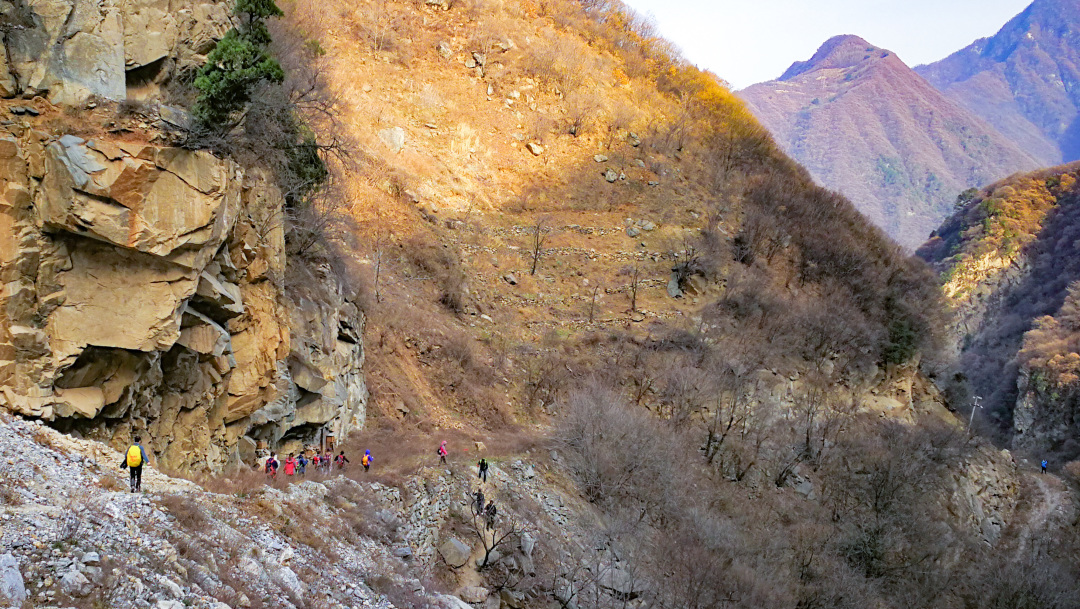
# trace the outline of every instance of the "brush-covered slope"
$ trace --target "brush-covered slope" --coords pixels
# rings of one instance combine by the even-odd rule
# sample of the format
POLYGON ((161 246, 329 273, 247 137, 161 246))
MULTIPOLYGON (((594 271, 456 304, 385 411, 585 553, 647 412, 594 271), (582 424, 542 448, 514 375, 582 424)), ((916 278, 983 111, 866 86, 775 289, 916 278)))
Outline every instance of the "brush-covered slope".
MULTIPOLYGON (((681 336, 697 345, 739 339, 775 365, 792 370, 823 365, 858 386, 873 382, 888 364, 911 361, 929 338, 934 299, 918 268, 845 200, 820 188, 779 150, 742 104, 710 74, 701 72, 671 53, 666 42, 640 34, 619 7, 585 9, 573 3, 477 2, 450 6, 389 3, 384 9, 332 1, 316 9, 293 6, 287 21, 316 48, 341 121, 337 132, 350 138, 360 152, 343 180, 352 198, 346 210, 365 262, 371 296, 372 394, 376 408, 404 424, 433 418, 441 424, 462 425, 461 413, 482 414, 476 421, 511 421, 549 409, 567 383, 602 368, 627 383, 653 365, 630 355, 638 371, 601 365, 659 337, 681 336)), ((656 388, 644 383, 641 402, 656 403, 656 388)))
POLYGON ((968 111, 944 97, 893 54, 854 36, 839 36, 827 41, 809 61, 795 63, 779 80, 755 85, 738 93, 788 154, 805 166, 820 184, 843 193, 871 220, 901 244, 916 248, 949 212, 956 193, 1040 164, 1037 160, 968 111))
POLYGON ((1080 43, 1080 5, 1071 0, 1036 0, 992 37, 977 40, 967 47, 938 62, 915 68, 917 72, 951 99, 983 118, 1009 139, 1047 165, 1080 158, 1080 125, 1077 120, 1080 103, 1080 43))
POLYGON ((1074 458, 1080 451, 1077 442, 1080 434, 1075 422, 1075 373, 1077 369, 1075 310, 1074 282, 1080 279, 1080 215, 1078 209, 1077 163, 1009 178, 982 190, 965 193, 959 208, 918 252, 941 272, 945 294, 957 311, 954 338, 960 349, 960 368, 998 426, 1019 448, 1058 458, 1074 458))

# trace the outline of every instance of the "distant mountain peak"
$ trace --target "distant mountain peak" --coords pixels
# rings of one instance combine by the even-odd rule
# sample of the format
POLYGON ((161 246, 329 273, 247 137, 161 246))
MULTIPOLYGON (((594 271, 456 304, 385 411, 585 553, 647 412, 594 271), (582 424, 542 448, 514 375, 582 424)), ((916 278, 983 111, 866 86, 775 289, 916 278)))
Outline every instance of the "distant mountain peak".
POLYGON ((855 35, 839 35, 831 38, 824 43, 808 61, 799 61, 792 64, 778 80, 786 81, 808 72, 821 69, 841 69, 855 66, 865 61, 887 56, 891 53, 878 47, 855 35))
POLYGON ((754 85, 738 93, 785 151, 805 166, 819 183, 844 193, 856 207, 903 245, 916 248, 951 210, 957 193, 1016 172, 1037 167, 1039 163, 968 110, 954 104, 889 51, 873 45, 858 36, 837 36, 826 41, 808 61, 796 63, 778 80, 754 85))

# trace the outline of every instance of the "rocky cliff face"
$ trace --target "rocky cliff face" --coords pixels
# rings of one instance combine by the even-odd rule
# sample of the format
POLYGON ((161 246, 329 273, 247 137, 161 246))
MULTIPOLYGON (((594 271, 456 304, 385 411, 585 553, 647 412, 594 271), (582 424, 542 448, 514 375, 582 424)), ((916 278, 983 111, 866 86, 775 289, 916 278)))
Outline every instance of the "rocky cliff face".
POLYGON ((326 430, 341 436, 363 424, 367 395, 363 377, 362 314, 342 297, 340 285, 328 269, 309 271, 303 293, 287 289, 283 199, 270 176, 204 152, 150 144, 153 133, 94 132, 94 120, 80 121, 81 104, 91 97, 110 98, 147 94, 176 66, 191 65, 229 26, 227 5, 213 3, 178 7, 156 2, 80 2, 37 2, 28 8, 0 7, 23 24, 5 33, 9 59, 0 86, 6 95, 41 96, 0 130, 0 272, 5 289, 0 294, 0 403, 9 410, 118 445, 140 432, 162 468, 218 470, 230 463, 251 458, 258 442, 288 450, 326 430))
POLYGON ((181 69, 201 65, 205 55, 230 28, 231 3, 190 0, 4 0, 0 4, 0 29, 6 53, 0 60, 0 95, 45 95, 53 104, 70 105, 81 103, 92 96, 115 100, 151 97, 161 84, 181 69))
POLYGON ((918 253, 942 273, 943 290, 954 310, 953 337, 961 371, 970 381, 972 391, 986 399, 984 404, 1011 438, 1015 449, 1046 454, 1050 449, 1077 454, 1071 422, 1074 410, 1069 391, 1062 391, 1063 383, 1046 381, 1046 371, 1059 378, 1072 350, 1071 341, 1056 334, 1041 318, 1061 315, 1070 284, 1080 278, 1080 262, 1077 239, 1080 235, 1080 215, 1075 204, 1078 195, 1076 163, 1013 177, 980 191, 941 226, 918 253))

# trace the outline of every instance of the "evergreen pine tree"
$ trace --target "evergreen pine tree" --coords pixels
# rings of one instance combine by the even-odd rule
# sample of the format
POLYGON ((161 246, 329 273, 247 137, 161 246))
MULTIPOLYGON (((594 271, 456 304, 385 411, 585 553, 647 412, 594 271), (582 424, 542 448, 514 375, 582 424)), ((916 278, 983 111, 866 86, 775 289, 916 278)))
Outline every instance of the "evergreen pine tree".
POLYGON ((193 85, 200 93, 192 111, 196 120, 209 130, 226 131, 235 126, 234 118, 250 101, 252 92, 258 84, 265 81, 279 83, 284 80, 284 72, 279 63, 271 57, 266 48, 270 41, 270 35, 265 23, 266 18, 283 16, 283 11, 271 0, 237 0, 233 13, 241 19, 241 24, 228 32, 209 54, 206 63, 199 71, 193 85))

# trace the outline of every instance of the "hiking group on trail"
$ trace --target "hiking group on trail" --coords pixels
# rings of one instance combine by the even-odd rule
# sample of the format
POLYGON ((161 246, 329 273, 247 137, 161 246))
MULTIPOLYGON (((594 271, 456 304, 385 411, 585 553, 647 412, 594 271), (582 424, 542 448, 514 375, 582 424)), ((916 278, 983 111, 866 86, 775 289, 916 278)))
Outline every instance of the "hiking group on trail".
POLYGON ((490 499, 485 506, 485 495, 482 488, 487 482, 489 467, 487 460, 483 456, 477 464, 477 474, 478 478, 481 482, 474 495, 473 512, 478 517, 483 518, 485 530, 494 530, 497 517, 497 510, 494 499, 490 499))
MULTIPOLYGON (((346 464, 351 463, 342 449, 337 456, 333 456, 329 450, 325 451, 320 455, 318 450, 315 450, 310 462, 304 452, 297 455, 290 453, 285 460, 283 465, 278 461, 276 453, 271 453, 263 464, 263 471, 271 480, 276 479, 278 468, 282 468, 286 476, 305 476, 309 462, 316 471, 329 472, 335 464, 339 470, 344 469, 346 464)), ((373 461, 370 450, 366 450, 363 461, 365 472, 368 471, 373 461)))
MULTIPOLYGON (((283 469, 286 477, 305 476, 309 464, 318 472, 329 473, 335 465, 338 470, 343 470, 350 461, 342 450, 334 457, 329 449, 321 452, 315 448, 305 450, 299 453, 289 453, 282 464, 279 460, 277 453, 271 452, 261 464, 261 469, 270 481, 276 480, 279 469, 283 469), (309 460, 308 453, 313 453, 309 460)), ((129 470, 131 492, 141 491, 142 466, 148 462, 146 450, 141 444, 141 436, 133 436, 133 442, 125 453, 121 467, 129 470)), ((477 489, 476 498, 476 513, 487 517, 489 529, 494 527, 495 509, 493 500, 485 507, 483 491, 477 489)), ((477 464, 478 470, 477 474, 482 484, 487 483, 489 467, 486 459, 482 457, 477 464)), ((446 464, 448 455, 447 440, 442 440, 437 450, 440 464, 446 464)), ((361 462, 365 472, 369 472, 374 460, 370 449, 365 449, 361 462)), ((260 466, 257 461, 254 466, 258 470, 260 466)))

